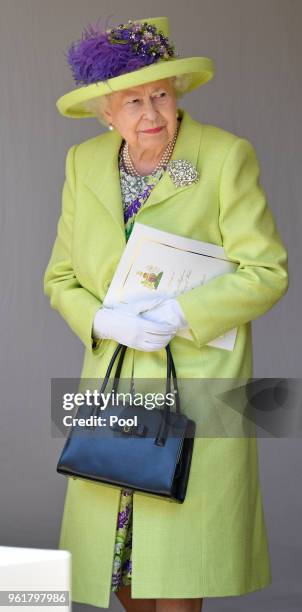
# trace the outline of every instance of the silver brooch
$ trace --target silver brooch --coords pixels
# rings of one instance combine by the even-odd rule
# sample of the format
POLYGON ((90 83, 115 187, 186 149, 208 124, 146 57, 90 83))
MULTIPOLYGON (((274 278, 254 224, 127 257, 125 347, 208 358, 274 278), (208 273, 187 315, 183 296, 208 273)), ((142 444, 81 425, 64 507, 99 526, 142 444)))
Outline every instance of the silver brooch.
POLYGON ((187 160, 183 159, 169 161, 167 166, 167 170, 169 174, 171 179, 177 187, 188 185, 192 183, 197 183, 199 180, 199 174, 193 164, 187 160))

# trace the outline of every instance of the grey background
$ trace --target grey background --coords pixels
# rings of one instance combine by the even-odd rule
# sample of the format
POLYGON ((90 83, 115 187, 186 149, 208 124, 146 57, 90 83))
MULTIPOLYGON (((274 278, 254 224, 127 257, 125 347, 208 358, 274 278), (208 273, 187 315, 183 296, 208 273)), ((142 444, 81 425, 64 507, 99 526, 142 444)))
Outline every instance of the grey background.
MULTIPOLYGON (((257 151, 261 166, 261 180, 278 228, 289 253, 290 288, 286 296, 267 313, 253 323, 255 377, 299 377, 301 372, 301 343, 300 320, 301 286, 299 273, 294 274, 300 265, 301 219, 301 56, 301 29, 302 3, 298 0, 206 0, 133 2, 88 0, 0 0, 0 37, 1 112, 0 116, 1 230, 1 300, 0 305, 1 335, 1 501, 0 544, 7 545, 52 548, 57 546, 66 482, 55 470, 63 440, 52 439, 50 433, 50 377, 75 377, 79 375, 84 348, 57 313, 51 309, 42 287, 43 275, 55 236, 61 201, 65 155, 69 147, 103 131, 96 119, 77 121, 61 117, 55 107, 55 99, 75 86, 62 52, 71 41, 79 37, 83 27, 100 16, 113 15, 113 25, 129 19, 169 15, 172 37, 182 55, 205 55, 213 58, 217 73, 210 83, 185 97, 180 103, 199 121, 218 125, 251 140, 257 151)), ((301 439, 261 439, 259 443, 261 481, 272 559, 273 585, 261 591, 240 597, 205 599, 204 610, 221 611, 250 610, 282 612, 301 609, 301 470, 301 439)), ((113 594, 110 610, 122 610, 113 594)), ((73 605, 75 610, 88 610, 88 606, 73 605)))

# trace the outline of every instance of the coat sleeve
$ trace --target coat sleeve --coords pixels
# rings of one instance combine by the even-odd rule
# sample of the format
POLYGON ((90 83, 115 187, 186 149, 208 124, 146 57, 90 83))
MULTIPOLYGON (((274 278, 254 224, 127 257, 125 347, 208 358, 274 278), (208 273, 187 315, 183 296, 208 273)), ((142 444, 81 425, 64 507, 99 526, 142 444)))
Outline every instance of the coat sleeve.
POLYGON ((282 242, 266 200, 266 195, 259 181, 260 169, 254 146, 246 139, 237 137, 226 156, 220 176, 220 200, 219 223, 224 250, 228 258, 239 265, 234 272, 223 274, 176 297, 188 322, 196 344, 200 347, 235 327, 242 325, 264 314, 286 293, 288 286, 287 252, 282 242))
POLYGON ((62 203, 61 214, 57 226, 57 233, 48 264, 44 274, 44 292, 50 299, 51 307, 57 310, 65 320, 74 333, 80 338, 86 348, 96 355, 101 351, 103 340, 92 338, 92 327, 95 314, 102 304, 91 292, 81 286, 77 279, 72 263, 72 239, 75 198, 75 183, 74 156, 77 145, 73 145, 67 152, 65 167, 65 179, 62 192, 62 203))

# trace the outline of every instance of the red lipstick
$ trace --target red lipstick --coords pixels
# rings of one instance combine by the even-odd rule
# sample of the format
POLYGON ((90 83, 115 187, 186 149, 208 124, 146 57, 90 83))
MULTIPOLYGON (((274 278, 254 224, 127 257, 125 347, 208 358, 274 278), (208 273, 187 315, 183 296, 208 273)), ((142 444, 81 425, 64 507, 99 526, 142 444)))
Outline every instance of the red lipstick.
POLYGON ((159 133, 163 128, 163 126, 161 126, 156 128, 145 130, 143 130, 143 132, 148 133, 159 133))

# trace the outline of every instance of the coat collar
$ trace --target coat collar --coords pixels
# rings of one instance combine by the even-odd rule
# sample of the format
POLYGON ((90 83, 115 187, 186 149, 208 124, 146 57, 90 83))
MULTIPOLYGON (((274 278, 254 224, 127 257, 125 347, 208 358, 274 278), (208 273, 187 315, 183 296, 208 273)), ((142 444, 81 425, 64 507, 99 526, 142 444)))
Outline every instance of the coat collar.
MULTIPOLYGON (((125 236, 121 189, 120 185, 118 163, 118 155, 122 140, 121 135, 115 130, 98 136, 96 146, 89 169, 84 178, 84 183, 95 194, 102 204, 106 207, 114 222, 119 226, 123 240, 125 241, 125 236)), ((178 135, 174 148, 171 160, 186 159, 197 167, 202 129, 202 124, 194 120, 185 109, 178 108, 179 114, 182 118, 178 135)), ((143 208, 145 209, 171 197, 176 193, 189 189, 193 185, 187 185, 177 188, 166 171, 161 179, 152 190, 143 208)))

